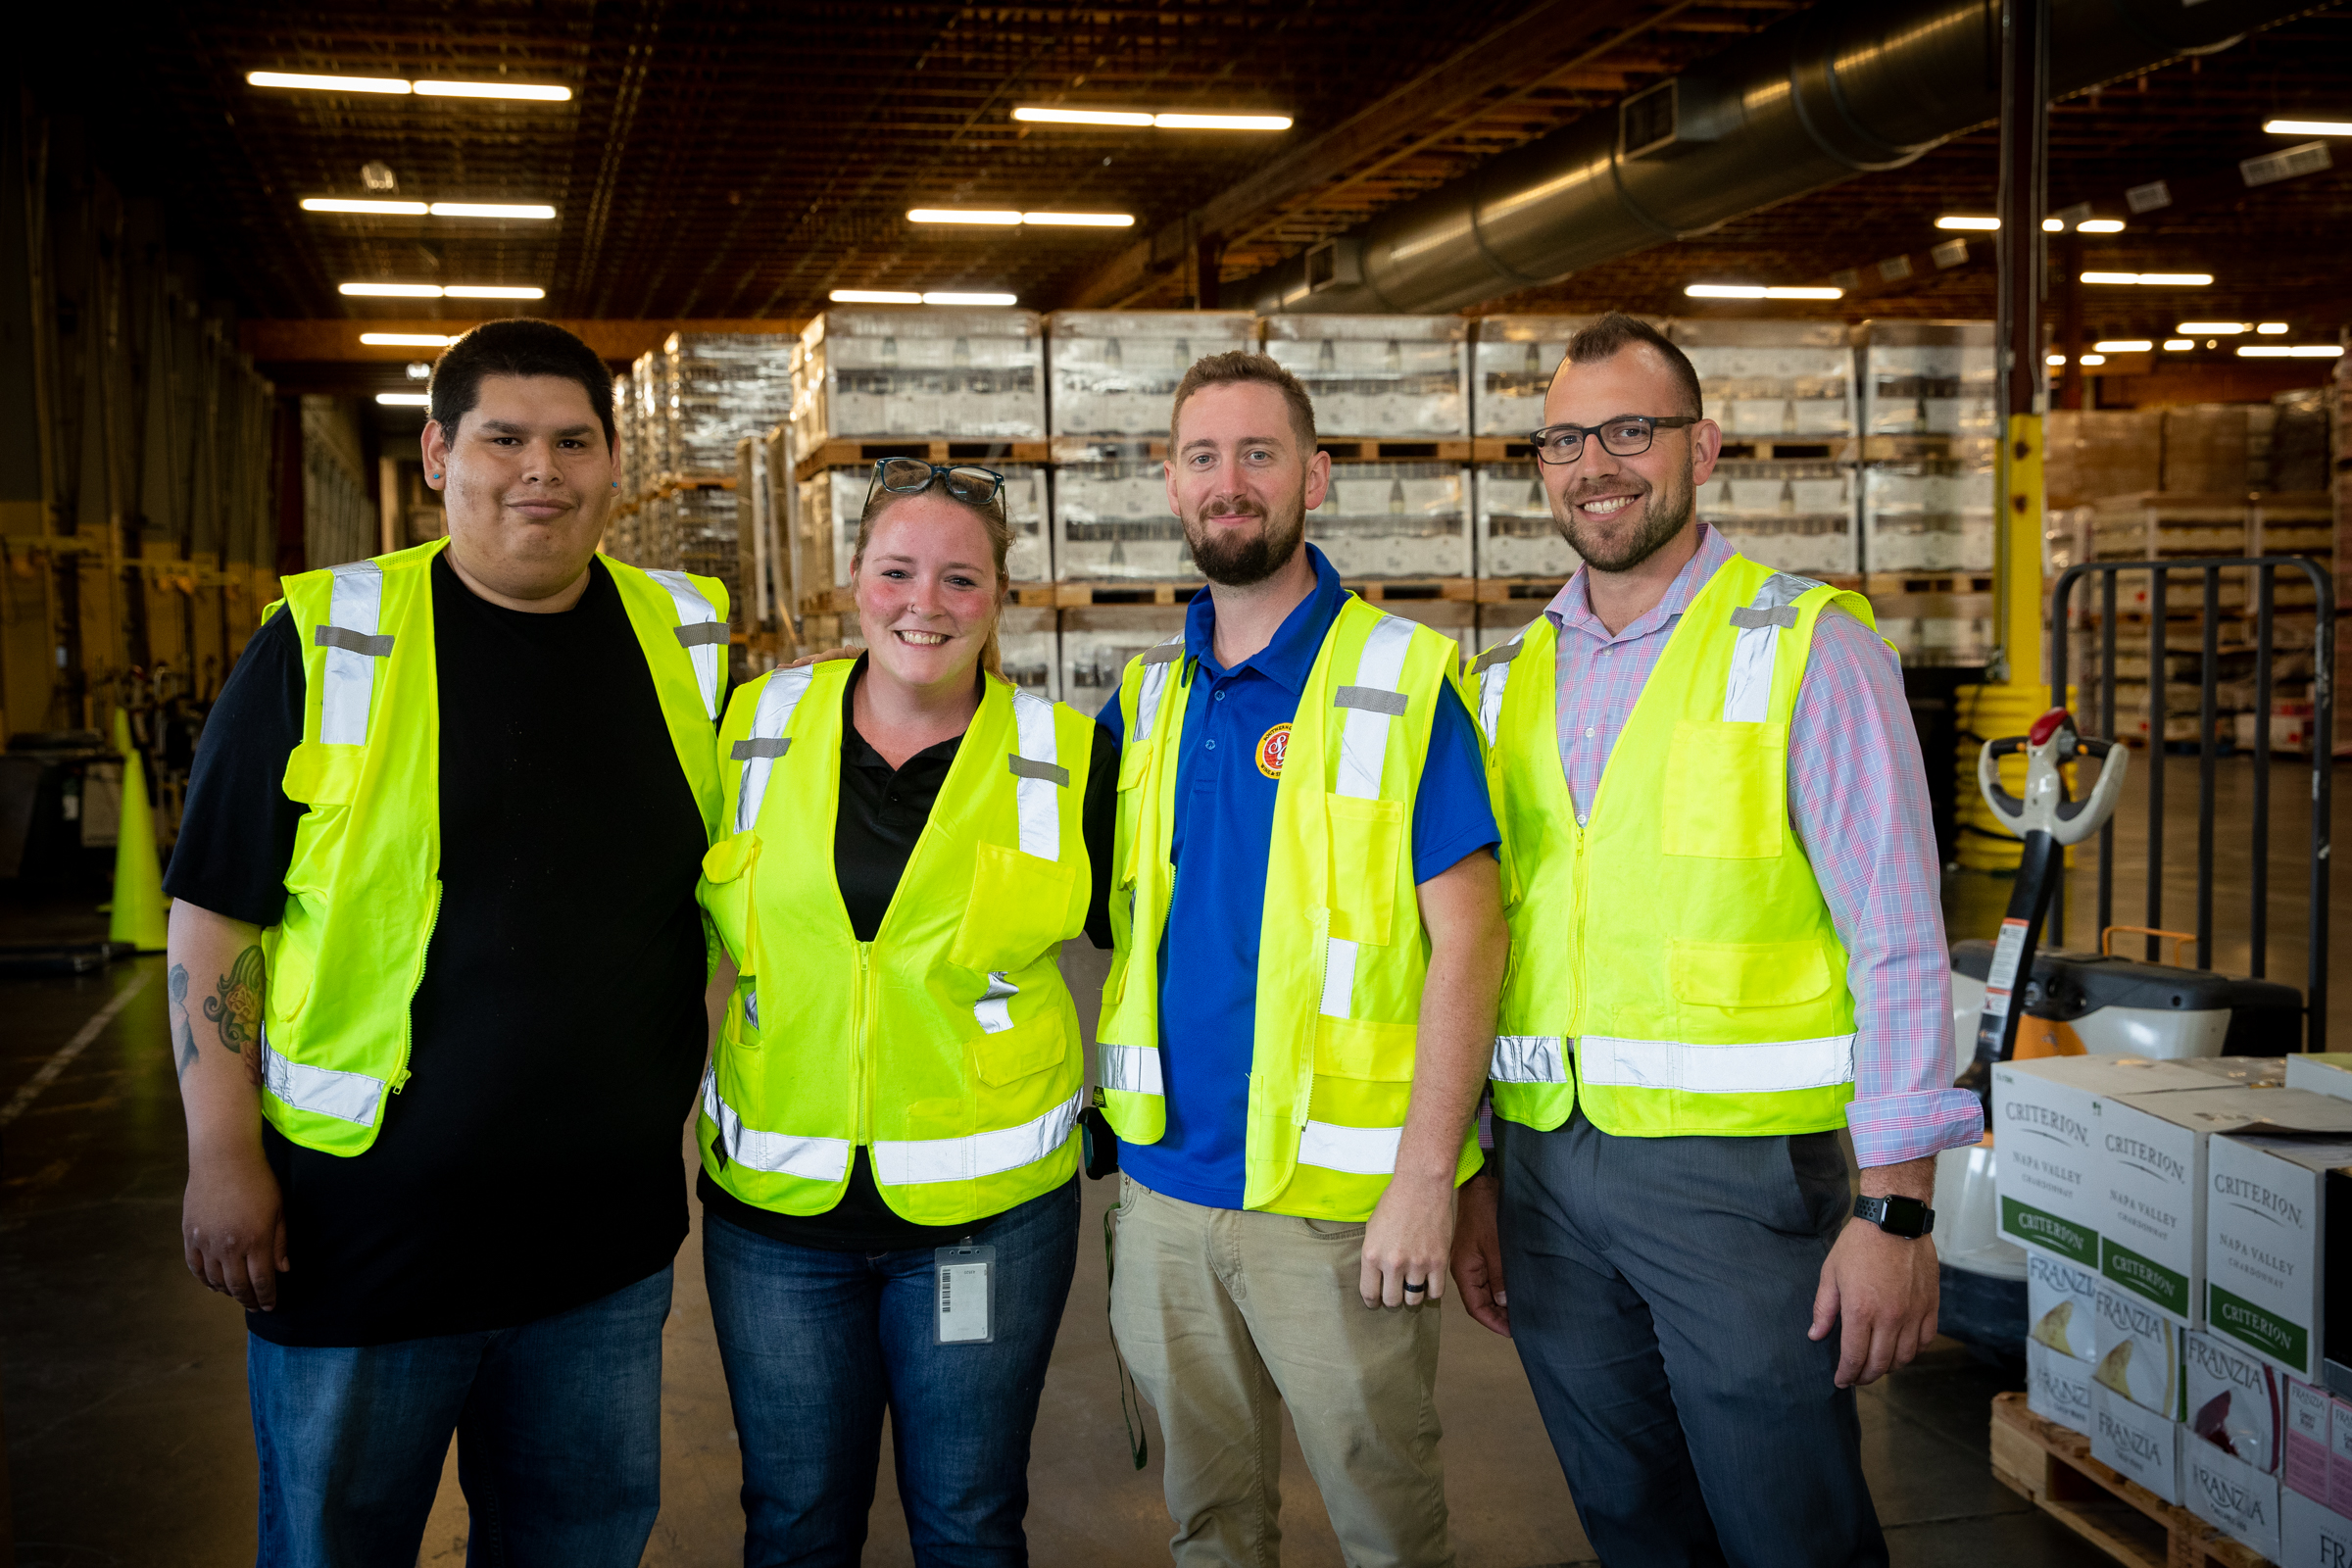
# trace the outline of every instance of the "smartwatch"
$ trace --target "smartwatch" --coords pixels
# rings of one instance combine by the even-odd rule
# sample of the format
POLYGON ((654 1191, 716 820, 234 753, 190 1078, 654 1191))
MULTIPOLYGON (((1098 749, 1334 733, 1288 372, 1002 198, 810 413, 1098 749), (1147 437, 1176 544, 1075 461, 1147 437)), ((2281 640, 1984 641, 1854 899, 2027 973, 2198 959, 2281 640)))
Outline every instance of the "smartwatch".
POLYGON ((1917 1239, 1931 1233, 1936 1213, 1929 1205, 1908 1197, 1891 1196, 1887 1197, 1857 1197, 1853 1209, 1854 1217, 1877 1225, 1887 1234, 1906 1239, 1917 1239))

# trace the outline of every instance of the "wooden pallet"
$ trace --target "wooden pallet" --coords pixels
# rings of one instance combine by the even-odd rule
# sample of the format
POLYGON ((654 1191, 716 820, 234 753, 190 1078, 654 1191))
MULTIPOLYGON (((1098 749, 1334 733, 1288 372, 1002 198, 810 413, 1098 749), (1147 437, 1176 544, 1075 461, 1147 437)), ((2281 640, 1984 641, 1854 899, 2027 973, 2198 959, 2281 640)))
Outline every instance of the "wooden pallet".
POLYGON ((1726 433, 1720 453, 1721 459, 1739 461, 1795 461, 1850 463, 1856 460, 1859 444, 1853 437, 1797 434, 1766 437, 1746 437, 1726 433))
POLYGON ((1990 1454, 1993 1477, 2121 1563, 2137 1568, 2268 1568, 2269 1560, 2245 1545, 2224 1537, 2184 1508, 2171 1504, 2089 1455, 2088 1439, 2032 1413, 2024 1393, 2004 1393, 1991 1400, 1990 1454))
POLYGON ((897 438, 842 438, 829 440, 798 459, 795 466, 796 476, 805 480, 829 467, 864 466, 889 457, 913 457, 936 464, 949 463, 1041 465, 1050 461, 1050 443, 1043 440, 999 441, 938 437, 905 437, 897 438))
POLYGON ((1340 463, 1397 462, 1433 462, 1471 463, 1476 443, 1468 437, 1435 438, 1359 438, 1326 437, 1318 439, 1318 449, 1340 463))
POLYGON ((1968 436, 1935 433, 1908 433, 1865 436, 1860 441, 1861 460, 1874 463, 1939 460, 1989 462, 1995 457, 1996 439, 1989 436, 1968 436))
POLYGON ((1994 592, 1994 575, 1989 572, 1870 572, 1862 580, 1862 590, 1875 601, 1881 596, 1938 594, 1989 594, 1994 592))

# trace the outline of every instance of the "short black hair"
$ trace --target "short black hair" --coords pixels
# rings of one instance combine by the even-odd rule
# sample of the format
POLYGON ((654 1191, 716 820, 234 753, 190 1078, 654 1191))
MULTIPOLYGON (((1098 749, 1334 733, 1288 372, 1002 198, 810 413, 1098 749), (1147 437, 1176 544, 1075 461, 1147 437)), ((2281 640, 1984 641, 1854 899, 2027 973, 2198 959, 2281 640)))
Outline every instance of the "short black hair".
POLYGON ((430 415, 453 440, 461 417, 477 406, 481 379, 487 375, 563 377, 580 383, 600 419, 610 450, 615 445, 612 374, 603 360, 582 339, 554 322, 526 317, 488 321, 472 329, 448 348, 437 361, 429 383, 430 415))
POLYGON ((1564 363, 1589 364, 1603 362, 1637 343, 1653 349, 1664 361, 1689 400, 1688 415, 1704 416, 1700 380, 1688 356, 1662 333, 1635 317, 1611 311, 1571 336, 1564 363))

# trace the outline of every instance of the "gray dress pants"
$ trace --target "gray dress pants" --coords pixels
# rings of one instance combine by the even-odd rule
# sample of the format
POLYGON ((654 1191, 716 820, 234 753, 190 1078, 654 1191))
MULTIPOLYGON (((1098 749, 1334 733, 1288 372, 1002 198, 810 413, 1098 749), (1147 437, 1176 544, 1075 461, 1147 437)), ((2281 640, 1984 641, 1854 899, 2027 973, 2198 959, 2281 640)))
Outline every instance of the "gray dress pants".
POLYGON ((1887 1563, 1886 1547, 1862 1473, 1855 1393, 1834 1388, 1839 1338, 1806 1339, 1821 1267, 1851 1204, 1846 1168, 1835 1132, 1799 1136, 1619 1138, 1597 1131, 1580 1109, 1549 1134, 1510 1125, 1504 1138, 1501 1242, 1512 1333, 1588 1538, 1610 1568, 1738 1564, 1742 1568, 1838 1568, 1887 1563))

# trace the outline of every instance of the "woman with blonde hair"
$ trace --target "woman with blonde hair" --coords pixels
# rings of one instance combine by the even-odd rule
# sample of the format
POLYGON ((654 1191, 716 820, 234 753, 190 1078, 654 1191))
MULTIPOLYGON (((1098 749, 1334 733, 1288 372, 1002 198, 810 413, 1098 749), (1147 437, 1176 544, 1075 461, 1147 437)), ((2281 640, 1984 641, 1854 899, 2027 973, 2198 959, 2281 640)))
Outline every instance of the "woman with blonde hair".
POLYGON ((885 1410, 917 1564, 1024 1564, 1027 1459, 1047 1364, 1074 1270, 1083 1054, 1077 1015, 1056 964, 1060 944, 1084 931, 1108 947, 1105 891, 1115 811, 1117 751, 1089 716, 1017 688, 998 674, 997 626, 1007 589, 1001 475, 900 458, 876 464, 851 567, 865 654, 764 674, 734 694, 719 738, 727 831, 707 856, 700 895, 737 969, 698 1114, 706 1275, 743 1453, 747 1565, 857 1563, 866 1532, 885 1410))

